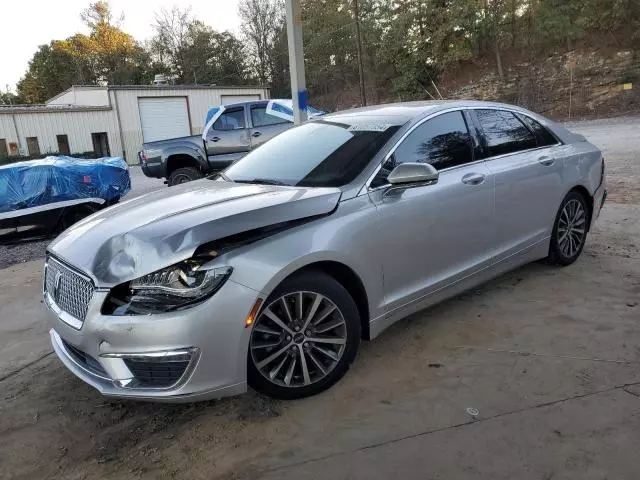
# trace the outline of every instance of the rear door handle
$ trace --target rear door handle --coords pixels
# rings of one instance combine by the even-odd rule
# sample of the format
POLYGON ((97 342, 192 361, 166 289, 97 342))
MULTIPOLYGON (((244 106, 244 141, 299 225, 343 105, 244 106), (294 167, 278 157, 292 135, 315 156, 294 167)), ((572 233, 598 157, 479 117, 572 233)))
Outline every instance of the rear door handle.
POLYGON ((257 131, 253 132, 252 135, 253 137, 257 137, 261 136, 261 132, 257 131))
POLYGON ((462 182, 469 185, 477 185, 483 183, 486 177, 484 174, 474 173, 470 173, 465 175, 462 177, 462 182))
POLYGON ((217 137, 213 137, 209 140, 213 142, 218 142, 220 139, 220 137, 215 136, 217 137))
POLYGON ((546 156, 542 156, 538 158, 538 162, 543 165, 546 166, 552 166, 555 161, 556 160, 552 157, 546 156))

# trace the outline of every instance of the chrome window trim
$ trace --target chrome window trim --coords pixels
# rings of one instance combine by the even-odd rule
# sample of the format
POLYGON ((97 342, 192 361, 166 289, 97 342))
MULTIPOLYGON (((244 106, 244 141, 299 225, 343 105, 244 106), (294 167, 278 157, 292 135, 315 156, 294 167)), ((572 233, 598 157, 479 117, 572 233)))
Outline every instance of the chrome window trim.
MULTIPOLYGON (((508 156, 536 150, 544 148, 549 148, 562 145, 564 143, 560 141, 553 131, 531 116, 514 109, 491 106, 481 106, 476 105, 465 108, 467 110, 490 110, 507 111, 515 115, 520 115, 525 116, 540 124, 544 128, 550 132, 557 141, 556 144, 542 146, 524 150, 520 150, 513 152, 493 156, 489 156, 483 159, 487 161, 508 156)), ((535 135, 532 131, 532 134, 535 139, 535 135)), ((529 131, 529 126, 525 126, 529 131)), ((484 131, 480 132, 484 135, 484 131)))
MULTIPOLYGON (((551 133, 558 142, 555 144, 523 150, 492 156, 440 170, 439 173, 443 173, 454 170, 458 168, 483 162, 486 162, 514 155, 563 145, 553 131, 531 116, 516 109, 505 107, 477 105, 461 107, 460 106, 436 112, 426 116, 409 129, 400 139, 398 139, 389 152, 379 164, 367 180, 357 196, 376 191, 384 188, 388 188, 391 184, 388 183, 375 188, 370 188, 370 184, 378 173, 384 163, 394 154, 400 143, 404 141, 407 136, 424 123, 441 115, 457 111, 463 112, 466 110, 490 110, 507 111, 515 115, 517 114, 525 116, 539 123, 551 133)), ((478 133, 484 134, 483 131, 478 133)))

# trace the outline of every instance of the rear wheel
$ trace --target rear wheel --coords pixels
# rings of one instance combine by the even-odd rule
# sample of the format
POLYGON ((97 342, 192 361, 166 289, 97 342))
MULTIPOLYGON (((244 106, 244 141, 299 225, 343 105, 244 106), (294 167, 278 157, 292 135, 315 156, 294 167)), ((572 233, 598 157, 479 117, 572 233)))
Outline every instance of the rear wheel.
POLYGON ((321 272, 308 272, 287 279, 268 297, 254 325, 250 339, 248 358, 248 379, 251 386, 260 392, 273 397, 286 399, 301 398, 322 392, 339 380, 347 371, 357 352, 360 339, 360 319, 356 305, 346 289, 333 278, 321 272))
POLYGON ((197 168, 191 167, 183 167, 175 170, 171 173, 168 179, 168 185, 172 186, 188 182, 202 178, 203 174, 197 168))
POLYGON ((549 255, 549 260, 554 263, 564 266, 569 265, 576 261, 583 249, 586 241, 589 218, 589 212, 587 202, 583 195, 576 191, 572 191, 566 196, 561 205, 557 214, 552 234, 549 255))

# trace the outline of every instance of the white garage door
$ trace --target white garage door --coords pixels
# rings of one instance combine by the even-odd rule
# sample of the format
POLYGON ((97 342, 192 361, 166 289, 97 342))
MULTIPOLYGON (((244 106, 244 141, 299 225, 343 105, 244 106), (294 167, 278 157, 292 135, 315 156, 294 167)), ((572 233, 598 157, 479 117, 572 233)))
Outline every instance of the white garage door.
POLYGON ((149 142, 187 136, 191 135, 186 97, 148 97, 138 99, 141 123, 144 142, 149 142))
POLYGON ((227 105, 242 102, 260 100, 260 94, 252 94, 250 95, 221 95, 221 101, 222 105, 227 105))

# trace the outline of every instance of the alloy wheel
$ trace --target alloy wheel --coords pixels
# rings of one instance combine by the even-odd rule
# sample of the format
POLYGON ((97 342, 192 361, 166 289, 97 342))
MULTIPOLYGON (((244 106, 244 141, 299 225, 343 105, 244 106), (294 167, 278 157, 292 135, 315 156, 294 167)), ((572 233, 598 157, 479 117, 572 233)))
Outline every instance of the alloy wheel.
POLYGON ((560 252, 566 257, 571 258, 579 252, 585 239, 586 233, 586 220, 587 216, 584 208, 582 204, 579 200, 573 198, 565 204, 560 215, 557 231, 557 242, 560 252))
POLYGON ((297 291, 280 296, 264 308, 253 328, 250 341, 250 355, 253 363, 262 376, 275 385, 291 388, 308 386, 325 378, 336 366, 344 354, 347 342, 347 327, 344 316, 338 307, 327 297, 315 292, 305 291, 297 291))

